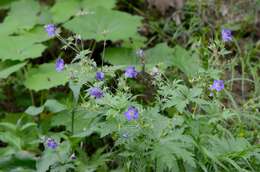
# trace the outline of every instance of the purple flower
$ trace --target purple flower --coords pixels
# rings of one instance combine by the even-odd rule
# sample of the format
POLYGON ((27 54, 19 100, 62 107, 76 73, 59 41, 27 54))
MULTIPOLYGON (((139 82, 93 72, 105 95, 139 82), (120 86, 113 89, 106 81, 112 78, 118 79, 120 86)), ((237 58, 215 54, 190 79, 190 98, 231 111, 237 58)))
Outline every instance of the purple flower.
POLYGON ((57 72, 61 72, 64 68, 64 60, 63 59, 59 57, 56 61, 56 66, 55 64, 56 70, 57 72))
POLYGON ((216 90, 218 92, 224 89, 224 81, 222 80, 214 80, 214 81, 211 87, 210 86, 210 90, 216 90))
POLYGON ((58 145, 58 144, 54 139, 50 138, 48 138, 46 142, 47 146, 52 149, 56 149, 58 145))
POLYGON ((106 75, 102 72, 96 72, 96 79, 100 81, 103 81, 105 76, 106 75))
POLYGON ((56 34, 56 28, 54 24, 48 24, 44 26, 45 30, 47 33, 49 37, 54 37, 56 34))
POLYGON ((231 30, 227 29, 222 29, 221 33, 222 35, 222 39, 225 43, 226 42, 232 41, 232 35, 231 30))
POLYGON ((136 78, 136 77, 138 73, 135 69, 135 67, 134 66, 130 66, 126 68, 125 72, 125 76, 128 78, 136 78))
POLYGON ((96 97, 94 98, 98 99, 103 97, 103 91, 99 88, 97 87, 93 87, 88 90, 90 95, 93 97, 96 97))
POLYGON ((138 109, 132 106, 130 106, 126 112, 124 114, 128 121, 134 120, 138 119, 138 114, 139 116, 138 109))
POLYGON ((145 55, 143 50, 141 49, 140 49, 136 51, 136 55, 141 58, 144 58, 145 55))

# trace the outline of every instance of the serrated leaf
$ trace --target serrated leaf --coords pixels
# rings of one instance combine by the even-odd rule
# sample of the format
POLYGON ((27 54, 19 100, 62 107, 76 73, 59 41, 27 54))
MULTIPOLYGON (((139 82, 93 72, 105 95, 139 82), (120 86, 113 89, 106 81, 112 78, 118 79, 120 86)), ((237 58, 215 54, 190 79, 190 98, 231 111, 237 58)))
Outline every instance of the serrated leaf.
POLYGON ((0 140, 9 144, 15 148, 17 150, 21 150, 22 148, 22 144, 23 142, 21 138, 20 138, 16 135, 10 132, 1 132, 0 135, 0 140))
POLYGON ((128 39, 133 36, 137 33, 137 30, 141 23, 141 17, 135 16, 122 12, 109 10, 104 8, 100 7, 96 9, 94 13, 92 13, 81 16, 76 17, 70 21, 64 24, 64 27, 79 35, 84 39, 95 39, 96 41, 107 40, 113 40, 111 41, 128 39))
MULTIPOLYGON (((86 135, 90 135, 93 131, 91 129, 93 124, 94 125, 95 125, 95 121, 97 114, 97 112, 92 112, 81 111, 77 111, 74 115, 74 136, 82 137, 80 136, 84 135, 84 138, 86 135)), ((51 123, 52 126, 59 126, 61 125, 66 126, 67 131, 68 130, 71 130, 71 112, 69 111, 65 111, 61 113, 56 114, 58 115, 53 116, 51 123)))
POLYGON ((2 41, 0 41, 0 56, 2 60, 18 60, 22 61, 29 58, 35 58, 41 56, 41 54, 46 47, 44 45, 40 44, 34 44, 27 41, 29 41, 28 39, 24 39, 24 40, 19 37, 14 37, 4 36, 6 37, 1 37, 2 41))
MULTIPOLYGON (((108 48, 106 51, 105 59, 109 62, 114 65, 133 65, 140 64, 140 59, 137 57, 134 49, 125 47, 120 47, 122 48, 108 48)), ((157 44, 154 48, 148 49, 145 53, 145 63, 149 65, 154 65, 163 63, 166 67, 169 66, 173 65, 173 60, 172 62, 173 56, 173 49, 169 47, 168 47, 166 43, 159 43, 161 44, 157 44)))
POLYGON ((57 100, 53 99, 49 99, 45 102, 44 106, 46 109, 47 110, 53 113, 55 113, 63 111, 67 109, 68 108, 64 105, 58 102, 57 100))
MULTIPOLYGON (((32 153, 25 151, 16 151, 11 154, 9 153, 0 159, 0 169, 5 171, 18 171, 29 172, 36 171, 32 169, 35 169, 36 158, 33 153, 32 153), (15 167, 18 170, 14 170, 15 167), (13 167, 13 169, 11 170, 10 169, 13 167)), ((8 149, 6 149, 6 152, 8 152, 8 149)), ((0 149, 5 149, 3 148, 2 148, 0 149)), ((0 155, 5 155, 3 154, 2 154, 0 155)))
POLYGON ((13 62, 9 61, 4 61, 6 62, 1 62, 0 65, 0 79, 4 79, 6 78, 13 73, 17 71, 26 65, 26 62, 22 63, 13 62))
POLYGON ((81 1, 77 0, 57 0, 55 4, 51 9, 51 12, 53 20, 55 23, 59 23, 67 21, 71 16, 76 15, 76 13, 80 10, 80 6, 79 2, 81 1))
POLYGON ((38 91, 51 88, 54 87, 66 84, 68 81, 67 71, 57 72, 55 69, 55 64, 51 63, 46 63, 48 64, 43 64, 41 65, 37 68, 31 68, 28 73, 28 74, 24 83, 27 88, 33 90, 38 91))
POLYGON ((172 66, 173 64, 173 49, 169 47, 168 46, 166 43, 161 43, 159 44, 158 44, 154 47, 150 49, 149 49, 145 52, 146 58, 146 63, 151 64, 156 64, 163 63, 166 67, 168 66, 172 66))
POLYGON ((174 57, 172 63, 173 61, 173 65, 177 67, 188 76, 193 77, 191 76, 196 76, 196 75, 199 71, 201 68, 200 59, 195 55, 197 54, 191 54, 190 52, 183 48, 179 46, 176 46, 174 49, 174 57))
POLYGON ((114 65, 135 65, 139 63, 137 58, 132 48, 127 48, 121 47, 123 48, 108 48, 105 53, 105 60, 114 65))
POLYGON ((90 0, 83 0, 81 3, 81 8, 82 6, 83 10, 89 11, 94 9, 98 7, 102 7, 104 8, 111 9, 115 6, 116 2, 116 0, 94 0, 96 1, 90 0))
POLYGON ((27 114, 32 115, 30 116, 35 116, 43 112, 44 108, 43 106, 39 107, 31 106, 27 108, 25 112, 27 114))
POLYGON ((37 162, 36 166, 37 170, 37 172, 44 172, 48 171, 49 167, 57 162, 58 162, 59 158, 57 155, 57 153, 55 153, 51 150, 46 150, 43 155, 37 162))
POLYGON ((2 24, 0 24, 0 35, 6 35, 24 30, 24 29, 28 30, 32 28, 37 22, 37 14, 38 14, 40 10, 40 6, 38 2, 34 0, 19 0, 21 1, 16 1, 12 3, 10 7, 10 11, 2 24))

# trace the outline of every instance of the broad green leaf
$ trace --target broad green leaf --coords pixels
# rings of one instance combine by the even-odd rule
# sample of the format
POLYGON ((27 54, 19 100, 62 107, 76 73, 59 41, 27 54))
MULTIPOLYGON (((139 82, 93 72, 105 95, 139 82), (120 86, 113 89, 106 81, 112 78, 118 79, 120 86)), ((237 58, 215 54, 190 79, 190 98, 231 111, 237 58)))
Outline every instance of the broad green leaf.
POLYGON ((31 106, 27 108, 25 112, 26 113, 32 116, 35 116, 43 112, 44 108, 43 106, 39 107, 31 106))
POLYGON ((40 44, 33 44, 29 42, 26 42, 29 40, 27 39, 24 40, 19 37, 10 37, 7 36, 0 38, 3 39, 0 43, 0 58, 3 60, 8 60, 6 59, 15 60, 19 60, 21 61, 30 58, 35 58, 41 56, 41 54, 46 47, 44 45, 40 44))
MULTIPOLYGON (((131 48, 122 47, 120 48, 109 48, 106 50, 105 59, 106 60, 110 63, 114 65, 136 65, 140 64, 140 60, 139 59, 136 55, 135 50, 131 48)), ((148 65, 164 64, 165 67, 174 65, 173 64, 173 49, 169 47, 168 47, 166 43, 159 43, 161 44, 157 44, 154 48, 148 49, 145 53, 145 63, 148 65)))
POLYGON ((8 36, 6 35, 1 37, 0 44, 0 59, 5 60, 17 60, 22 61, 29 58, 35 58, 41 56, 42 53, 46 47, 42 44, 38 43, 49 39, 47 35, 43 30, 43 28, 38 27, 36 28, 31 30, 31 31, 18 36, 8 36))
POLYGON ((2 24, 0 24, 0 35, 5 35, 21 31, 25 29, 28 30, 32 28, 37 22, 37 14, 38 14, 40 10, 40 6, 38 2, 34 0, 19 0, 21 1, 16 1, 11 4, 10 11, 2 24))
POLYGON ((48 35, 44 29, 44 27, 40 26, 36 26, 38 27, 35 27, 29 31, 27 31, 23 33, 20 34, 18 38, 24 40, 25 40, 31 43, 38 43, 43 42, 50 39, 48 35))
MULTIPOLYGON (((83 110, 75 112, 74 117, 74 136, 77 137, 84 137, 89 135, 92 134, 98 119, 100 119, 97 117, 99 113, 98 112, 86 111, 81 111, 83 110)), ((67 131, 68 130, 71 130, 71 111, 66 111, 59 113, 52 117, 51 124, 53 126, 59 126, 61 125, 66 126, 67 131)))
POLYGON ((105 60, 114 65, 135 65, 139 63, 135 53, 134 53, 133 49, 129 48, 126 48, 123 47, 119 48, 108 48, 105 52, 105 60))
POLYGON ((41 7, 41 11, 38 18, 38 24, 43 25, 50 23, 52 23, 52 15, 50 10, 48 6, 46 6, 42 5, 41 7))
POLYGON ((63 111, 67 109, 68 108, 64 105, 58 102, 58 101, 54 99, 50 99, 46 101, 44 105, 44 106, 46 109, 47 110, 53 113, 55 113, 63 111))
POLYGON ((79 0, 57 0, 55 4, 51 9, 51 13, 53 18, 53 20, 55 23, 59 23, 67 21, 70 17, 76 15, 77 12, 80 11, 80 7, 79 0))
POLYGON ((116 4, 116 0, 94 0, 96 1, 90 0, 82 0, 81 4, 81 8, 82 6, 83 10, 88 11, 92 10, 98 7, 103 7, 108 9, 112 9, 115 5, 116 4))
POLYGON ((196 54, 191 54, 190 52, 183 48, 179 46, 177 46, 174 48, 174 52, 173 65, 177 67, 188 76, 190 77, 194 76, 198 73, 201 68, 200 60, 196 54))
POLYGON ((163 63, 166 67, 168 66, 172 66, 173 64, 173 49, 169 47, 168 46, 166 43, 159 43, 161 44, 157 44, 154 48, 148 49, 145 53, 146 58, 146 62, 149 64, 156 64, 163 63))
POLYGON ((22 63, 18 63, 9 61, 4 61, 6 62, 1 62, 0 65, 0 79, 4 79, 8 77, 11 74, 17 71, 22 68, 22 67, 26 65, 26 62, 22 63))
POLYGON ((1 0, 0 3, 0 9, 4 9, 9 8, 12 2, 17 0, 1 0))
POLYGON ((47 170, 51 167, 50 166, 58 162, 59 160, 58 154, 54 152, 51 150, 47 149, 44 153, 42 157, 38 160, 36 166, 37 172, 44 172, 49 171, 47 170))
MULTIPOLYGON (((16 152, 3 157, 0 160, 0 172, 1 170, 8 171, 18 171, 27 172, 31 172, 36 171, 32 169, 35 169, 36 159, 35 155, 29 152, 25 151, 16 151, 16 152), (13 170, 16 168, 18 170, 13 170)), ((1 155, 3 155, 2 153, 1 155)))
POLYGON ((111 41, 128 39, 136 35, 138 27, 141 25, 141 17, 131 15, 123 12, 109 10, 101 7, 96 9, 94 13, 90 13, 88 14, 76 17, 70 21, 64 24, 64 27, 79 35, 84 39, 95 39, 96 41, 107 40, 113 40, 111 41))
POLYGON ((67 72, 66 71, 58 72, 55 69, 55 64, 51 63, 46 63, 48 64, 43 64, 41 65, 37 68, 33 68, 29 70, 28 74, 24 83, 27 88, 33 90, 38 91, 51 88, 57 86, 66 84, 68 80, 67 72))
POLYGON ((11 132, 5 131, 7 132, 0 132, 0 140, 7 143, 15 149, 17 150, 21 150, 22 149, 22 145, 23 141, 16 135, 11 132))

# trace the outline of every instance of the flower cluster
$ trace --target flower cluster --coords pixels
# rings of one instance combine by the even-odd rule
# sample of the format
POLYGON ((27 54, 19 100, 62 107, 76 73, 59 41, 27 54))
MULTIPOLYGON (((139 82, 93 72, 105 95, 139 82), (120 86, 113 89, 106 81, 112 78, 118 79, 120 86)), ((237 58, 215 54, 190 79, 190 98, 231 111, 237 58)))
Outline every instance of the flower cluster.
POLYGON ((138 119, 139 114, 138 109, 133 106, 130 106, 126 112, 124 114, 127 120, 129 121, 138 119))
POLYGON ((65 64, 64 66, 64 60, 63 59, 59 57, 56 61, 55 67, 57 72, 61 72, 64 68, 65 64))
POLYGON ((57 148, 58 144, 54 139, 50 138, 49 137, 46 141, 46 144, 48 148, 55 149, 57 148))
POLYGON ((136 78, 138 74, 138 73, 135 68, 134 66, 130 66, 126 68, 125 72, 125 76, 128 78, 136 78))
POLYGON ((222 37, 222 39, 225 43, 226 42, 232 41, 232 35, 231 30, 227 29, 222 29, 221 33, 222 37))
POLYGON ((93 87, 88 90, 90 95, 91 96, 97 99, 99 99, 103 97, 104 96, 103 92, 100 88, 96 87, 93 87))
MULTIPOLYGON (((212 91, 214 90, 218 92, 224 89, 224 81, 222 80, 214 80, 214 81, 210 88, 209 87, 210 91, 212 91)), ((213 96, 213 92, 211 92, 210 95, 211 96, 213 96)))
POLYGON ((96 75, 96 79, 99 81, 103 81, 105 77, 105 74, 102 72, 97 72, 96 75))
POLYGON ((210 90, 216 90, 218 92, 224 89, 224 81, 222 80, 214 80, 214 81, 211 87, 210 86, 210 90))
POLYGON ((49 37, 53 37, 56 36, 57 32, 57 30, 54 24, 48 24, 44 26, 45 30, 47 33, 49 37))

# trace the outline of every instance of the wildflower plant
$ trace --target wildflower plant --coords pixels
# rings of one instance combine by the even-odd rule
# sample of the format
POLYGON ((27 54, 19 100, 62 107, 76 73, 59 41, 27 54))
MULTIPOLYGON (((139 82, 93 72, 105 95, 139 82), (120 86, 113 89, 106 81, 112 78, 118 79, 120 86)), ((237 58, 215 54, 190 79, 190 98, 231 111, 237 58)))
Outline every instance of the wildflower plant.
MULTIPOLYGON (((6 146, 0 152, 7 156, 6 160, 0 162, 0 170, 47 171, 142 171, 146 172, 195 171, 222 172, 243 171, 260 171, 260 164, 259 137, 257 132, 259 120, 257 116, 258 109, 252 105, 250 106, 251 101, 257 102, 258 98, 249 101, 243 107, 243 100, 237 101, 232 91, 232 79, 227 79, 221 71, 226 56, 232 54, 225 50, 226 43, 234 40, 230 29, 222 29, 221 33, 222 41, 214 40, 208 45, 204 45, 204 41, 199 42, 194 38, 189 43, 190 51, 178 45, 171 49, 172 44, 162 43, 156 45, 152 48, 148 47, 155 40, 171 40, 168 35, 155 30, 160 33, 146 43, 140 43, 141 38, 136 36, 136 32, 141 22, 141 17, 133 16, 113 10, 116 1, 98 1, 94 3, 96 7, 89 6, 77 7, 89 1, 57 1, 51 11, 54 15, 52 20, 56 23, 43 26, 47 37, 59 40, 63 44, 61 56, 55 57, 51 66, 43 67, 44 69, 53 70, 57 76, 66 75, 68 79, 65 92, 72 91, 64 96, 57 94, 49 95, 44 91, 40 92, 40 100, 35 101, 36 95, 32 96, 33 105, 20 115, 16 123, 0 122, 0 145, 6 146), (72 36, 65 38, 57 26, 73 32, 72 36), (42 101, 47 96, 51 98, 56 97, 62 97, 60 102, 54 100, 42 101), (60 10, 64 7, 69 7, 68 14, 62 16, 60 10), (122 47, 112 47, 117 40, 122 40, 122 47), (216 92, 221 93, 222 97, 209 98, 209 92, 212 97, 216 92), (39 137, 46 134, 50 137, 41 142, 39 137), (66 58, 62 59, 67 53, 74 55, 72 59, 66 58), (19 160, 18 166, 13 168, 8 166, 19 160), (135 47, 145 47, 146 51, 141 49, 136 51, 135 47), (205 64, 201 64, 200 58, 205 58, 205 64), (93 56, 98 53, 98 60, 93 56), (100 52, 95 52, 101 48, 100 52), (216 78, 225 78, 221 80, 216 78)), ((44 81, 39 84, 51 82, 52 78, 48 76, 44 81)))

